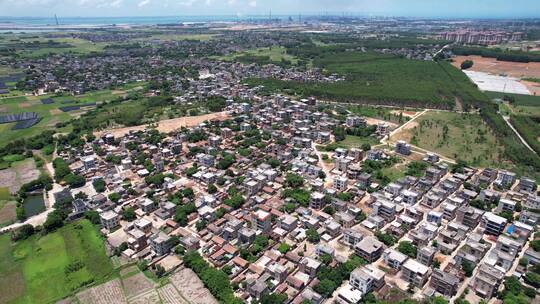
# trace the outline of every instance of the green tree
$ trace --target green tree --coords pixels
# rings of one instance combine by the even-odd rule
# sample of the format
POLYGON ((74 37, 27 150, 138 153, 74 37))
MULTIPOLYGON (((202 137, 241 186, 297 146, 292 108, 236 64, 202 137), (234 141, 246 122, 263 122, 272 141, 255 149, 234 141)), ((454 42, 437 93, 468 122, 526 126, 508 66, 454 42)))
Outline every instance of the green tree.
POLYGON ((118 203, 121 197, 119 193, 114 192, 110 194, 109 195, 108 197, 112 202, 117 203, 118 203))
POLYGON ((94 210, 89 210, 84 213, 84 217, 89 220, 92 224, 97 225, 99 225, 101 222, 100 217, 98 212, 94 210))
POLYGON ((336 288, 336 284, 332 280, 328 279, 322 279, 314 288, 316 292, 326 297, 330 296, 336 288))
POLYGON ((218 191, 217 187, 213 184, 209 184, 207 188, 207 192, 210 194, 213 194, 217 192, 218 191))
POLYGON ((286 177, 286 178, 285 182, 288 187, 294 188, 298 188, 302 187, 304 183, 304 179, 300 176, 292 173, 288 173, 286 177))
POLYGON ((130 222, 136 219, 136 215, 134 210, 133 207, 126 207, 128 208, 124 209, 122 215, 123 219, 129 222, 130 222))
POLYGON ((462 70, 465 70, 471 68, 474 64, 475 63, 471 60, 466 60, 462 62, 460 66, 462 70))
POLYGON ((412 258, 416 258, 417 252, 417 247, 412 244, 411 242, 407 241, 401 241, 399 244, 397 249, 402 253, 412 258))
POLYGON ((290 245, 288 245, 288 244, 284 242, 279 245, 278 250, 280 253, 285 254, 290 250, 290 245))
POLYGON ((318 243, 320 240, 320 236, 316 229, 312 228, 309 228, 306 232, 306 236, 308 241, 312 243, 318 243))
POLYGON ((471 277, 473 273, 475 266, 471 263, 465 260, 464 260, 461 265, 466 277, 471 277))

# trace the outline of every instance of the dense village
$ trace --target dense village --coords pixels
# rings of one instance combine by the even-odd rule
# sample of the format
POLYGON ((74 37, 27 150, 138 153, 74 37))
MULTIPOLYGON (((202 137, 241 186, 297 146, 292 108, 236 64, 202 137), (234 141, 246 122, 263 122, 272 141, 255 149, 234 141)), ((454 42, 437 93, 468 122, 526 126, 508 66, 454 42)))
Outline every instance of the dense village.
MULTIPOLYGON (((106 133, 81 149, 65 147, 58 156, 68 164, 70 171, 84 177, 85 185, 74 189, 57 185, 48 194, 53 203, 68 202, 71 219, 87 215, 89 210, 96 212, 109 248, 125 258, 142 261, 148 266, 162 272, 170 272, 183 265, 182 256, 196 250, 213 267, 224 269, 235 289, 235 295, 249 302, 271 293, 285 294, 292 303, 321 303, 329 297, 340 303, 356 303, 370 293, 386 294, 393 288, 412 292, 417 299, 439 295, 452 299, 463 297, 480 299, 491 298, 501 288, 505 276, 525 276, 529 265, 540 263, 540 255, 529 244, 539 217, 540 202, 534 181, 524 177, 517 179, 515 173, 488 169, 478 170, 441 162, 437 154, 427 153, 424 160, 429 165, 421 178, 408 176, 383 186, 378 184, 368 172, 367 166, 397 158, 407 159, 412 153, 410 145, 405 142, 363 150, 359 148, 345 149, 339 148, 323 157, 317 147, 334 141, 332 130, 339 126, 350 129, 368 127, 366 118, 350 115, 342 122, 316 110, 318 103, 314 98, 296 101, 283 95, 265 97, 256 96, 248 103, 227 102, 227 119, 207 121, 195 127, 165 134, 152 130, 130 132, 119 138, 106 133), (327 274, 335 271, 349 271, 350 279, 342 284, 327 274), (353 269, 342 269, 338 265, 354 265, 353 269)), ((383 138, 390 132, 387 124, 379 122, 373 135, 383 138)))

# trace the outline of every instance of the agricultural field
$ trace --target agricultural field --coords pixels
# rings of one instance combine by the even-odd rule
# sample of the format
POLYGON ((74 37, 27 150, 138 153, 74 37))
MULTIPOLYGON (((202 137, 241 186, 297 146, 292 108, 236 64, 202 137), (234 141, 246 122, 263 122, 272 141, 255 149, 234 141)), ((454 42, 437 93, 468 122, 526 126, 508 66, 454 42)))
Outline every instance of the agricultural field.
MULTIPOLYGON (((25 112, 34 112, 38 114, 39 120, 37 124, 25 129, 12 130, 16 123, 10 123, 0 124, 0 145, 4 145, 9 142, 15 140, 36 135, 48 129, 56 129, 56 124, 67 122, 73 118, 79 116, 90 108, 95 107, 91 104, 98 104, 106 101, 110 101, 125 94, 125 90, 103 90, 77 96, 60 96, 48 95, 36 96, 30 95, 5 98, 0 98, 0 116, 25 112), (55 102, 44 104, 41 100, 50 98, 55 102), (67 111, 75 108, 73 107, 81 107, 72 111, 67 111)), ((68 132, 70 127, 65 127, 58 130, 60 132, 68 132)))
POLYGON ((0 170, 0 200, 8 198, 3 194, 5 190, 1 190, 6 188, 9 194, 16 193, 23 184, 30 182, 38 178, 40 174, 40 170, 36 168, 36 164, 33 158, 29 158, 27 159, 19 160, 14 162, 9 165, 9 168, 7 168, 0 170))
POLYGON ((68 225, 55 232, 42 236, 36 235, 12 245, 9 234, 0 235, 0 303, 49 303, 66 297, 85 285, 106 280, 113 274, 112 264, 106 254, 103 241, 97 229, 88 221, 82 220, 68 225))
POLYGON ((499 143, 495 136, 479 115, 473 114, 462 114, 450 112, 427 112, 408 125, 402 130, 391 137, 391 143, 401 139, 406 141, 417 147, 432 151, 455 160, 460 159, 478 167, 490 167, 488 166, 500 167, 504 165, 503 148, 499 143))
POLYGON ((77 38, 48 38, 23 35, 10 35, 9 38, 0 42, 0 49, 5 48, 14 48, 19 56, 26 57, 40 57, 52 54, 57 54, 72 53, 82 55, 89 54, 95 52, 102 52, 107 45, 107 43, 97 43, 77 38))
POLYGON ((16 213, 16 201, 12 200, 0 200, 0 227, 8 226, 9 225, 15 222, 17 218, 16 213))
POLYGON ((6 226, 12 223, 16 220, 16 203, 14 199, 11 195, 9 188, 5 187, 1 187, 0 190, 0 227, 6 226))
POLYGON ((294 65, 298 64, 298 58, 287 53, 286 47, 276 46, 274 47, 264 48, 260 48, 227 55, 226 56, 216 57, 216 59, 228 61, 236 60, 242 62, 247 61, 251 58, 260 58, 260 60, 269 63, 279 63, 283 61, 287 61, 294 65))
POLYGON ((196 274, 189 269, 183 268, 179 269, 169 277, 164 277, 161 284, 155 283, 135 266, 129 266, 119 271, 119 277, 113 280, 80 292, 70 299, 73 302, 84 304, 106 304, 115 303, 122 304, 126 303, 133 304, 153 303, 176 304, 201 303, 214 304, 217 302, 203 284, 196 274))
POLYGON ((264 85, 267 93, 280 90, 302 96, 313 96, 334 101, 383 104, 396 106, 423 107, 449 109, 464 109, 478 101, 487 101, 486 97, 471 83, 467 76, 447 62, 440 62, 409 60, 390 55, 367 52, 343 52, 339 53, 326 53, 320 58, 314 60, 314 66, 322 68, 327 72, 334 73, 345 76, 347 80, 334 83, 307 84, 298 82, 289 82, 273 79, 250 79, 245 82, 251 85, 264 85))

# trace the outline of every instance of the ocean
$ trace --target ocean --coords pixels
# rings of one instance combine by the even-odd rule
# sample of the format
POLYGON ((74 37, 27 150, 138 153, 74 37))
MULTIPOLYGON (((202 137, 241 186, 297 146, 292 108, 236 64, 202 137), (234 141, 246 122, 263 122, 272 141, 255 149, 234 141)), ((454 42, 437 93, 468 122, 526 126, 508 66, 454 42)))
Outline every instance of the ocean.
MULTIPOLYGON (((150 16, 146 17, 66 17, 58 16, 58 24, 61 26, 100 26, 123 25, 145 25, 168 24, 219 22, 233 22, 251 20, 258 20, 267 19, 268 16, 259 15, 257 16, 243 16, 239 17, 235 15, 223 16, 166 16, 154 17, 150 16)), ((56 22, 54 16, 48 17, 4 17, 0 16, 0 25, 3 27, 33 27, 56 26, 56 22)), ((273 16, 273 18, 281 18, 278 16, 273 16)))

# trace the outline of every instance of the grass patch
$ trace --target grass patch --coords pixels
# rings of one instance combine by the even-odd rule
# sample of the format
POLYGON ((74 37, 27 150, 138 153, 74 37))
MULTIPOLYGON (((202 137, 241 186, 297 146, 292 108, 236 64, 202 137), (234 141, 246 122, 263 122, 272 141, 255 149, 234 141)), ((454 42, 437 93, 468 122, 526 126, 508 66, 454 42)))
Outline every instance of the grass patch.
POLYGON ((345 139, 344 140, 339 142, 340 145, 344 147, 349 149, 352 148, 361 148, 362 145, 365 144, 375 145, 379 143, 379 141, 377 138, 370 136, 366 137, 362 137, 350 135, 346 135, 345 139))
POLYGON ((512 124, 520 134, 536 153, 540 154, 540 117, 523 116, 517 115, 511 115, 511 122, 512 124))
POLYGON ((227 61, 231 61, 235 60, 248 63, 251 59, 255 59, 259 58, 261 64, 270 63, 274 63, 289 62, 294 65, 298 64, 298 58, 287 53, 286 47, 282 47, 272 46, 274 47, 263 48, 259 48, 231 54, 224 56, 214 58, 227 61))
POLYGON ((502 148, 495 136, 479 115, 473 114, 463 114, 448 112, 428 112, 415 120, 415 127, 403 131, 390 139, 393 141, 400 139, 404 139, 414 145, 427 150, 436 152, 447 157, 455 159, 461 159, 474 166, 486 167, 491 166, 500 167, 503 163, 503 153, 502 148))
POLYGON ((0 252, 2 260, 0 264, 0 277, 10 276, 19 279, 15 282, 0 285, 0 294, 9 293, 12 303, 47 303, 56 301, 72 294, 81 287, 89 284, 102 282, 111 276, 113 270, 109 259, 106 255, 103 241, 98 231, 90 222, 84 220, 67 225, 53 233, 41 237, 35 236, 12 245, 8 235, 0 236, 0 252), (22 284, 23 288, 16 286, 22 284))
POLYGON ((529 106, 540 107, 540 96, 530 95, 517 94, 505 93, 486 91, 485 93, 489 98, 494 99, 502 99, 506 100, 511 99, 511 104, 514 106, 529 106))
POLYGON ((0 201, 10 200, 12 197, 9 188, 5 187, 1 187, 3 188, 0 188, 0 201))

